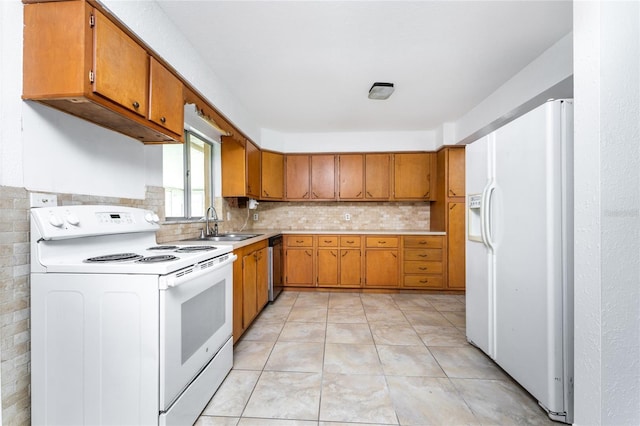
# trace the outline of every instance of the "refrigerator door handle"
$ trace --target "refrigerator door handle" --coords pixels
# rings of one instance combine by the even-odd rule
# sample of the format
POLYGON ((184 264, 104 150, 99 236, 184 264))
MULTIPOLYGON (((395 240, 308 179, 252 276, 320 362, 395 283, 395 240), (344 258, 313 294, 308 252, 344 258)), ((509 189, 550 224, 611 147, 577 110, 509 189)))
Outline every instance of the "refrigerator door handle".
POLYGON ((491 226, 493 213, 492 206, 492 197, 496 188, 496 185, 492 179, 488 184, 483 194, 482 212, 481 213, 482 217, 481 221, 482 235, 483 241, 489 249, 491 253, 495 253, 495 243, 492 238, 492 230, 491 226))

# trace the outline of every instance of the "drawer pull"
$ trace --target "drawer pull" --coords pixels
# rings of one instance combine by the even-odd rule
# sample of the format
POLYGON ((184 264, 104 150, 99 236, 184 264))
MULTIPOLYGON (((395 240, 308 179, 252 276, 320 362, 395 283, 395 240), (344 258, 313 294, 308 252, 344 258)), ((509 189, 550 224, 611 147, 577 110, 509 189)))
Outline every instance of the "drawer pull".
POLYGON ((426 254, 420 254, 417 256, 425 258, 429 256, 426 254))
POLYGON ((420 284, 421 283, 425 284, 428 283, 428 280, 420 280, 420 284))
POLYGON ((356 241, 349 240, 345 242, 348 244, 354 244, 355 242, 356 241))
POLYGON ((425 267, 420 267, 419 269, 423 271, 425 271, 429 268, 425 267))
POLYGON ((422 245, 428 244, 427 243, 427 242, 428 241, 422 240, 418 243, 422 245))
POLYGON ((302 243, 305 241, 303 240, 296 240, 296 243, 302 243))
POLYGON ((324 240, 324 243, 328 243, 326 244, 332 243, 332 240, 324 240))
POLYGON ((378 244, 386 244, 386 241, 378 241, 378 244))

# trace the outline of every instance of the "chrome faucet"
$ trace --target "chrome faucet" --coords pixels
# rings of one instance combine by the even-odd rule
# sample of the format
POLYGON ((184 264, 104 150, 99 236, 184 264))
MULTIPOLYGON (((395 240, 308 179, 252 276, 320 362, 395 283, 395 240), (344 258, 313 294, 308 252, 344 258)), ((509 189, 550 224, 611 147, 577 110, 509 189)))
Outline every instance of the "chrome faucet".
POLYGON ((218 236, 218 223, 219 219, 216 211, 214 207, 210 206, 206 211, 205 220, 205 236, 218 236), (209 224, 209 218, 213 219, 214 225, 213 234, 209 224), (213 217, 211 217, 211 213, 213 213, 213 217))

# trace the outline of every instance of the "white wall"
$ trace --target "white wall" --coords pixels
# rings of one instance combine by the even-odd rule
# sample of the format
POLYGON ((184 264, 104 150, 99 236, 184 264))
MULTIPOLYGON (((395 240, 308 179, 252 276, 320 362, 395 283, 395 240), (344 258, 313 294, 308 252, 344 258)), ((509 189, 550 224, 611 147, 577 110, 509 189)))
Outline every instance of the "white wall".
POLYGON ((640 2, 574 2, 575 65, 575 368, 575 423, 581 425, 640 425, 640 115, 640 2))
POLYGON ((466 143, 474 141, 496 129, 521 114, 541 104, 549 98, 571 98, 573 93, 572 81, 573 69, 573 39, 571 33, 566 35, 475 107, 455 122, 455 137, 449 137, 438 141, 439 146, 453 139, 457 143, 466 143))
MULTIPOLYGON (((133 139, 39 104, 21 101, 23 4, 18 0, 0 0, 0 115, 2 122, 0 129, 0 185, 22 187, 32 190, 136 198, 144 198, 146 185, 162 185, 161 166, 161 147, 144 145, 133 139)), ((197 82, 196 88, 217 106, 249 136, 259 141, 260 134, 250 117, 216 77, 154 2, 121 1, 111 0, 104 3, 112 10, 153 49, 175 66, 188 81, 197 82)))
POLYGON ((262 129, 262 148, 288 153, 305 152, 364 152, 387 151, 420 151, 436 149, 436 131, 377 132, 337 132, 315 133, 285 133, 267 129, 262 129))

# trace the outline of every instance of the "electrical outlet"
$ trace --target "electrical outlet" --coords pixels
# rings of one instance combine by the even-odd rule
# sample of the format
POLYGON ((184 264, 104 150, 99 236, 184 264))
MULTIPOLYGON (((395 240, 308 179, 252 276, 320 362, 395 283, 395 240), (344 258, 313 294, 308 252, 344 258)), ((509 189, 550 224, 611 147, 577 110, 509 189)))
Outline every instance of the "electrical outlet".
POLYGON ((35 193, 30 193, 30 207, 46 207, 57 206, 57 194, 35 193))
POLYGON ((254 213, 253 215, 253 219, 254 221, 258 221, 259 220, 259 216, 258 213, 254 213))
POLYGON ((351 220, 351 215, 349 213, 345 213, 344 216, 344 220, 349 221, 351 220))

